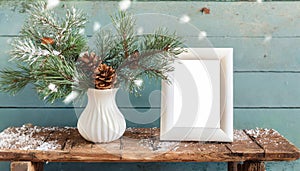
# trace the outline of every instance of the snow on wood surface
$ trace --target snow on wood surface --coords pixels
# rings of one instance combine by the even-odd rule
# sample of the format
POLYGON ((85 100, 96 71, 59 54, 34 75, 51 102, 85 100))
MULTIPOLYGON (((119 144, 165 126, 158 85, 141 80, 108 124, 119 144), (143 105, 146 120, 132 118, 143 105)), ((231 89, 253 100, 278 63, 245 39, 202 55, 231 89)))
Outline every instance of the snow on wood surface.
POLYGON ((63 128, 53 127, 42 127, 34 126, 30 124, 26 125, 21 126, 23 127, 13 127, 5 129, 4 131, 0 133, 0 149, 8 149, 29 150, 45 150, 43 151, 60 149, 61 148, 61 144, 57 144, 57 140, 54 140, 46 141, 52 132, 62 129, 63 128))
POLYGON ((39 162, 40 161, 82 161, 86 162, 103 161, 121 161, 134 162, 139 161, 148 162, 171 161, 193 161, 204 162, 239 161, 254 160, 265 161, 282 160, 282 161, 298 159, 300 154, 298 149, 276 131, 272 129, 234 130, 234 143, 204 142, 188 142, 160 141, 159 136, 160 128, 128 128, 122 137, 118 140, 108 143, 94 144, 83 139, 76 128, 68 127, 61 128, 57 127, 41 127, 28 124, 21 127, 11 127, 6 129, 0 133, 0 160, 23 160, 39 162))

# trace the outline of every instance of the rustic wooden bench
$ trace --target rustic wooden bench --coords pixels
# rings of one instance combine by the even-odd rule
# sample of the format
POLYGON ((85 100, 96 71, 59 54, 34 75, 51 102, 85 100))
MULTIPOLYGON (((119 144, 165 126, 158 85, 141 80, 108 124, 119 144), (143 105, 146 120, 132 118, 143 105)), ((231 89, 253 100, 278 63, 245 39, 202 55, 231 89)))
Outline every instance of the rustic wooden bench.
POLYGON ((111 143, 97 144, 90 143, 82 138, 79 134, 76 128, 67 127, 63 128, 53 127, 43 127, 33 126, 29 124, 21 127, 9 127, 0 134, 0 161, 11 161, 11 171, 42 171, 44 162, 228 162, 228 171, 265 171, 264 161, 291 161, 300 158, 300 153, 298 149, 276 131, 271 129, 234 130, 234 143, 223 143, 183 142, 165 142, 159 141, 159 129, 155 128, 128 128, 122 138, 111 143))

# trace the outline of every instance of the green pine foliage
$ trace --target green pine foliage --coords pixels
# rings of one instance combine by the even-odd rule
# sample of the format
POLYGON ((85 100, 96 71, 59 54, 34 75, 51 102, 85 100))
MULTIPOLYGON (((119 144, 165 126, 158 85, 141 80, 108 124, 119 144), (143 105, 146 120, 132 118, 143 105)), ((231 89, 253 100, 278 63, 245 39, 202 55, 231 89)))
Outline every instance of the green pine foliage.
MULTIPOLYGON (((83 52, 88 50, 86 39, 86 37, 79 32, 84 28, 87 21, 86 14, 79 10, 73 8, 67 9, 64 17, 58 17, 54 11, 46 9, 46 3, 42 1, 33 3, 28 10, 29 15, 20 32, 20 36, 14 39, 11 44, 12 48, 10 52, 12 62, 16 64, 15 68, 6 68, 0 71, 0 91, 9 93, 14 95, 21 91, 27 84, 32 84, 37 92, 41 99, 52 103, 59 99, 66 98, 73 91, 81 95, 89 88, 94 88, 94 81, 90 74, 85 73, 82 68, 78 68, 78 59, 83 52)), ((168 73, 174 70, 172 65, 176 59, 176 56, 184 51, 183 48, 182 39, 174 33, 169 33, 166 29, 160 28, 154 31, 153 34, 140 35, 136 35, 136 22, 133 15, 127 12, 121 11, 111 18, 115 30, 102 29, 96 33, 92 40, 95 47, 89 50, 95 52, 99 58, 98 60, 114 68, 116 72, 117 78, 113 87, 121 87, 128 91, 137 95, 144 88, 140 81, 146 77, 155 80, 168 80, 168 73)))
POLYGON ((137 35, 135 20, 132 14, 121 11, 112 17, 113 25, 115 29, 116 35, 112 34, 110 30, 101 30, 95 35, 96 51, 100 55, 100 59, 105 63, 111 66, 116 70, 117 78, 116 86, 124 88, 131 93, 138 95, 144 86, 140 84, 140 80, 147 78, 157 80, 168 80, 168 76, 167 73, 175 70, 172 66, 176 58, 176 56, 184 51, 182 39, 175 34, 177 33, 170 33, 166 30, 168 29, 158 28, 153 34, 137 35))
POLYGON ((46 3, 42 1, 31 4, 28 11, 29 15, 20 32, 20 36, 14 39, 11 44, 12 48, 10 52, 11 59, 16 65, 17 69, 7 68, 1 71, 0 78, 0 90, 14 95, 23 89, 29 83, 33 84, 40 97, 47 102, 53 102, 57 99, 63 98, 72 91, 73 79, 75 71, 75 63, 79 55, 86 47, 86 38, 80 34, 80 29, 84 28, 87 21, 86 16, 83 12, 74 8, 70 9, 66 9, 66 15, 62 18, 58 17, 54 11, 46 9, 46 3))

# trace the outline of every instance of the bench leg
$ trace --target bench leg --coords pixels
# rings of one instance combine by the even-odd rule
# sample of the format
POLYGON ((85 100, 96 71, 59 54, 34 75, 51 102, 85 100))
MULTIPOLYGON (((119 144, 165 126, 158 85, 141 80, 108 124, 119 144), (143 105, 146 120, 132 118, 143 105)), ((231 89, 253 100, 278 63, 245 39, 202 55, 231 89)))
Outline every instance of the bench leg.
POLYGON ((228 162, 228 171, 267 171, 265 170, 265 166, 264 162, 256 161, 245 161, 245 162, 241 164, 240 162, 228 162))
POLYGON ((228 171, 238 171, 238 167, 237 169, 238 165, 238 162, 228 162, 228 171))
POLYGON ((12 162, 11 163, 11 171, 43 171, 43 169, 44 163, 40 162, 32 162, 28 161, 30 162, 21 161, 15 162, 16 161, 12 162))
POLYGON ((256 161, 247 161, 243 163, 243 169, 246 171, 266 171, 264 162, 256 161))

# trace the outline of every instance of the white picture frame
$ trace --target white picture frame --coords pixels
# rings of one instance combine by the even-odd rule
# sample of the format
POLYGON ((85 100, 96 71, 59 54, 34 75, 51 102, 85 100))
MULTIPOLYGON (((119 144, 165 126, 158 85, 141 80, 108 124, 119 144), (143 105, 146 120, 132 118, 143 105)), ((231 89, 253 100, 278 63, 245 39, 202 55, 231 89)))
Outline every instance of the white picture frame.
POLYGON ((165 141, 194 141, 233 142, 233 48, 190 48, 184 53, 178 55, 179 61, 176 65, 174 63, 175 71, 169 74, 172 84, 166 82, 162 80, 161 107, 161 115, 160 140, 165 141))

